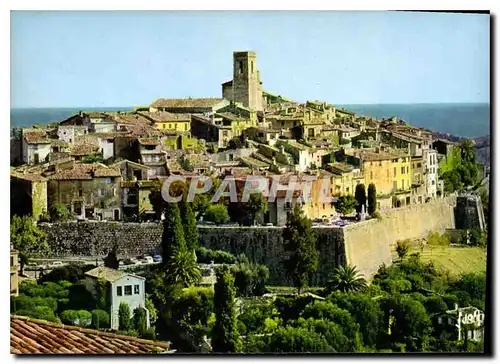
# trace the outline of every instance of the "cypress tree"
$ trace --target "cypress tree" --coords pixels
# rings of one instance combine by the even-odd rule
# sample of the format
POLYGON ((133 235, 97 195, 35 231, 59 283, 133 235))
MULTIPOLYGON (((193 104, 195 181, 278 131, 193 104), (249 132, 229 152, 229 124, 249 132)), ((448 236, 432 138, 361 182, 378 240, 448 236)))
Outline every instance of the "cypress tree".
POLYGON ((184 237, 188 250, 196 250, 198 246, 198 231, 197 231, 195 214, 192 208, 192 203, 183 200, 181 204, 180 208, 183 218, 184 237))
POLYGON ((228 266, 224 265, 216 271, 217 280, 214 289, 215 322, 212 334, 212 347, 214 352, 225 353, 238 353, 241 348, 241 344, 239 334, 237 330, 237 325, 235 301, 236 294, 234 284, 234 278, 231 273, 228 266))
POLYGON ((138 332, 141 337, 147 329, 147 315, 146 310, 142 307, 138 307, 134 309, 134 315, 133 313, 132 323, 133 329, 134 329, 138 332))
POLYGON ((284 250, 290 253, 289 258, 283 262, 286 271, 293 281, 295 286, 300 294, 302 288, 307 285, 312 274, 317 270, 318 264, 318 252, 316 248, 316 240, 311 227, 311 221, 304 216, 300 207, 296 205, 293 212, 289 217, 285 228, 283 232, 284 250))
POLYGON ((118 314, 119 318, 119 330, 122 331, 126 331, 130 329, 131 327, 131 313, 128 304, 121 302, 119 306, 119 310, 118 314))
POLYGON ((177 203, 167 203, 165 210, 165 218, 163 221, 162 250, 163 254, 163 262, 167 266, 175 252, 177 251, 186 249, 186 245, 180 212, 177 203))
POLYGON ((362 209, 362 206, 365 206, 365 212, 366 210, 366 200, 367 200, 366 196, 366 192, 364 184, 359 184, 356 186, 355 193, 355 198, 357 202, 356 211, 357 213, 361 213, 362 209))
POLYGON ((370 183, 368 187, 368 196, 367 200, 368 204, 368 212, 371 216, 376 210, 377 206, 376 192, 376 188, 375 184, 371 183, 370 183))

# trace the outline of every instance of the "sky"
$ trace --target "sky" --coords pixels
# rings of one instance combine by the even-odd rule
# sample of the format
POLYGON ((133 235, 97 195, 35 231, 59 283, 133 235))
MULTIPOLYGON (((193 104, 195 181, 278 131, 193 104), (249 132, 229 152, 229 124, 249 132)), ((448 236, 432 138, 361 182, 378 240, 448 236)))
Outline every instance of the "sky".
POLYGON ((221 83, 232 79, 232 52, 238 50, 253 50, 257 52, 257 64, 265 90, 299 101, 320 100, 335 104, 448 103, 461 102, 488 103, 490 98, 490 15, 410 12, 343 12, 337 11, 281 12, 253 11, 244 12, 116 11, 112 12, 12 11, 11 16, 11 107, 114 107, 148 105, 158 98, 221 97, 221 83))

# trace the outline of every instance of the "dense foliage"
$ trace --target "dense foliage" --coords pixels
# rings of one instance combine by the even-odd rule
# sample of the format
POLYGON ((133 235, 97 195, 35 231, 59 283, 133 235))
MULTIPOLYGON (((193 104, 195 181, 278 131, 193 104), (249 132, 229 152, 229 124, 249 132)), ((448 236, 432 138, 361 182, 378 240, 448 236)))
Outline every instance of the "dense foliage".
POLYGON ((335 201, 334 206, 336 211, 344 216, 350 215, 355 209, 358 204, 357 200, 351 195, 348 195, 344 196, 340 196, 336 202, 335 201))
POLYGON ((293 281, 300 294, 301 289, 308 284, 312 274, 317 270, 319 260, 315 237, 311 228, 311 222, 304 214, 299 205, 295 205, 293 212, 288 217, 285 229, 283 231, 284 249, 287 254, 287 258, 283 262, 286 272, 293 281))
POLYGON ((237 328, 236 309, 236 294, 234 286, 234 279, 227 266, 222 266, 216 273, 217 277, 217 281, 215 285, 214 295, 215 321, 212 334, 212 347, 214 352, 236 353, 241 350, 241 342, 237 328))

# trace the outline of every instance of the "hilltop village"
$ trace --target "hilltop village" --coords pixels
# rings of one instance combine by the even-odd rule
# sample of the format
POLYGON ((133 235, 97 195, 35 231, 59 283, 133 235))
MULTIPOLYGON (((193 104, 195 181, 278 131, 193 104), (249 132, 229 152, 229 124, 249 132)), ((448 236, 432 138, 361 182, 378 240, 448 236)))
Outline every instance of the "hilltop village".
POLYGON ((484 352, 485 319, 489 314, 486 304, 486 257, 489 180, 481 172, 470 140, 455 142, 437 138, 431 131, 414 127, 395 117, 385 120, 364 117, 323 101, 296 102, 264 90, 254 51, 233 53, 233 79, 221 84, 221 97, 154 100, 149 106, 114 112, 81 111, 57 123, 14 130, 11 140, 11 352, 17 354, 37 353, 130 354, 188 352, 243 353, 468 352, 484 352), (211 179, 215 188, 232 178, 241 197, 249 177, 273 177, 279 181, 273 200, 262 190, 247 200, 212 202, 213 189, 188 201, 185 184, 169 185, 179 197, 178 203, 165 203, 162 185, 174 175, 191 182, 201 175, 211 179), (481 196, 460 193, 482 189, 481 196))
POLYGON ((422 204, 444 196, 443 182, 438 178, 438 166, 451 152, 454 142, 433 138, 431 131, 413 127, 394 117, 386 121, 364 117, 322 101, 296 102, 265 91, 257 65, 256 52, 246 51, 233 53, 233 79, 221 84, 221 98, 159 99, 144 107, 137 107, 132 111, 106 112, 80 112, 55 124, 19 129, 11 142, 11 160, 12 210, 14 214, 32 215, 35 220, 45 219, 55 207, 64 206, 74 219, 131 221, 145 221, 155 216, 149 195, 169 175, 193 176, 202 174, 218 178, 229 176, 243 180, 250 175, 280 175, 280 184, 276 201, 270 202, 261 224, 284 225, 289 211, 304 198, 295 192, 292 201, 285 201, 290 179, 312 175, 322 178, 312 184, 310 200, 303 209, 309 219, 331 219, 339 214, 333 206, 340 196, 355 195, 356 185, 375 185, 377 198, 376 209, 383 210, 414 204, 422 204), (333 199, 331 204, 318 202, 319 190, 326 188, 319 182, 325 178, 330 180, 328 195, 333 199))

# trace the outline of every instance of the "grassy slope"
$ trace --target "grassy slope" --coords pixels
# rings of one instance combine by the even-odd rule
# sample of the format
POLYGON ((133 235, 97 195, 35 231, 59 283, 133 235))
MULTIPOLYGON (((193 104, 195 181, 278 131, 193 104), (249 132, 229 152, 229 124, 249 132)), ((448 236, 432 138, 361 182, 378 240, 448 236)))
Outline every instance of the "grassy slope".
MULTIPOLYGON (((413 245, 408 254, 419 252, 422 261, 426 262, 433 261, 439 267, 450 271, 451 274, 458 275, 463 272, 481 272, 486 270, 486 251, 484 248, 474 247, 459 247, 447 246, 425 245, 423 252, 413 244, 413 245)), ((394 249, 392 252, 394 262, 399 259, 394 249)))
POLYGON ((430 247, 426 246, 421 254, 421 259, 424 261, 434 261, 438 266, 448 270, 453 274, 457 275, 463 272, 481 272, 486 270, 486 251, 484 248, 474 247, 454 247, 438 246, 430 247))

